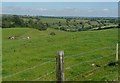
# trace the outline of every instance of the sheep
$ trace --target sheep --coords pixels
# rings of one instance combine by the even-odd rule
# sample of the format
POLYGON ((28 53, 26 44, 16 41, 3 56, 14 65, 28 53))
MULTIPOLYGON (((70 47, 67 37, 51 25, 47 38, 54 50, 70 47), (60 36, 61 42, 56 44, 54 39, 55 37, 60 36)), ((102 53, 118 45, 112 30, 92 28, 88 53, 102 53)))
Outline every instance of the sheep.
POLYGON ((15 39, 15 37, 13 35, 12 37, 8 37, 8 39, 15 39))
POLYGON ((29 41, 30 37, 29 36, 27 37, 23 37, 20 39, 27 40, 28 39, 29 41))
POLYGON ((94 63, 90 65, 97 67, 100 67, 100 65, 94 64, 94 63))
POLYGON ((28 39, 30 39, 29 35, 27 38, 28 39))
MULTIPOLYGON (((29 36, 25 37, 22 37, 19 39, 28 40, 31 38, 29 36)), ((12 37, 8 37, 8 39, 17 39, 19 37, 15 36, 10 36, 12 37)))
POLYGON ((95 66, 95 64, 92 64, 92 66, 95 66))

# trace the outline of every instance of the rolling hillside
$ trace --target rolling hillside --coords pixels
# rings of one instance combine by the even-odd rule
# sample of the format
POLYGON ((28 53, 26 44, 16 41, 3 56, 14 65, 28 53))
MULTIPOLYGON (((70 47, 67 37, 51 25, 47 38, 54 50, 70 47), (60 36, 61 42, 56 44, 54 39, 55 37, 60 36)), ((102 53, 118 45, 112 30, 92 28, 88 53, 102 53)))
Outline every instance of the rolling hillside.
POLYGON ((51 81, 56 80, 56 58, 55 58, 57 50, 64 50, 65 54, 64 58, 64 62, 65 80, 82 81, 87 80, 85 81, 91 80, 93 81, 118 80, 118 70, 117 66, 111 65, 113 66, 108 66, 107 64, 115 61, 116 45, 118 39, 117 38, 117 29, 98 30, 92 31, 71 32, 60 31, 55 29, 49 28, 45 31, 40 31, 35 29, 27 28, 4 28, 6 29, 2 29, 3 34, 3 48, 2 46, 3 52, 3 62, 2 60, 3 66, 3 81, 14 80, 37 80, 44 81, 42 80, 51 81), (24 40, 20 38, 24 37, 28 37, 29 35, 30 39, 28 40, 24 40), (8 39, 8 37, 16 36, 18 38, 16 39, 8 39), (100 66, 99 67, 90 65, 92 64, 96 64, 100 66), (55 35, 50 35, 51 31, 55 33, 55 35))
MULTIPOLYGON (((1 68, 2 64, 2 41, 0 41, 0 47, 1 45, 0 50, 0 73, 1 71, 0 76, 0 81, 2 81, 2 66, 1 68)), ((2 28, 0 28, 0 40, 2 40, 2 28)))

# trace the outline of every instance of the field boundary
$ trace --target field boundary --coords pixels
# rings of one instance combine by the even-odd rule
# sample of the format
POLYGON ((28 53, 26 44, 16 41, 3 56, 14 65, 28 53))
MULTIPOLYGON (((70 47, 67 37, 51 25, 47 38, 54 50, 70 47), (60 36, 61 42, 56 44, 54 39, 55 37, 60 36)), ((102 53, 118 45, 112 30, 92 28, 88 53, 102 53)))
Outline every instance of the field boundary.
POLYGON ((15 73, 14 74, 3 77, 4 78, 12 77, 13 76, 24 72, 35 68, 38 67, 39 67, 52 61, 48 61, 41 64, 37 65, 36 65, 30 68, 28 68, 22 71, 15 73))
MULTIPOLYGON (((46 64, 52 61, 53 61, 55 60, 50 60, 43 63, 39 64, 38 64, 34 66, 21 71, 15 73, 7 76, 3 77, 3 79, 6 78, 11 77, 24 72, 38 67, 46 64)), ((101 50, 101 49, 95 49, 94 51, 92 50, 93 51, 89 50, 91 51, 81 53, 76 55, 72 55, 64 57, 65 58, 72 57, 85 54, 97 51, 101 50)), ((102 50, 104 49, 110 48, 112 47, 106 47, 102 48, 102 50)), ((83 56, 78 56, 81 57, 83 56)), ((83 62, 82 61, 82 63, 83 63, 83 62)), ((80 63, 79 62, 79 64, 80 64, 80 63)))
MULTIPOLYGON (((89 71, 86 73, 84 74, 86 74, 88 75, 83 77, 88 77, 94 74, 93 70, 94 71, 98 71, 97 70, 102 68, 108 65, 108 63, 105 64, 105 65, 98 67, 90 71, 89 71), (89 72, 90 72, 91 73, 89 73, 89 72), (87 73, 88 73, 88 74, 87 74, 87 73)), ((79 74, 74 77, 74 78, 80 75, 83 76, 83 74, 79 74)), ((108 57, 112 55, 116 55, 114 54, 112 54, 108 56, 105 56, 108 57)), ((101 57, 104 58, 105 58, 105 57, 101 57)), ((106 77, 109 75, 105 76, 106 77)))
POLYGON ((99 60, 100 59, 108 57, 112 55, 116 55, 114 54, 109 55, 104 57, 100 57, 96 59, 91 60, 79 63, 71 66, 67 67, 67 69, 71 69, 70 68, 81 64, 90 62, 99 60))
MULTIPOLYGON (((78 63, 80 64, 72 65, 72 67, 73 67, 79 65, 83 63, 88 63, 89 62, 96 61, 96 59, 92 60, 91 60, 84 62, 78 63)), ((51 73, 52 72, 53 73, 54 72, 56 71, 52 71, 51 72, 49 73, 45 74, 45 75, 40 77, 36 79, 33 80, 38 80, 43 77, 48 75, 51 74, 51 73)), ((97 58, 97 60, 108 57, 112 55, 115 55, 113 54, 103 57, 97 58)), ((64 69, 68 69, 71 68, 71 66, 67 67, 64 69)))

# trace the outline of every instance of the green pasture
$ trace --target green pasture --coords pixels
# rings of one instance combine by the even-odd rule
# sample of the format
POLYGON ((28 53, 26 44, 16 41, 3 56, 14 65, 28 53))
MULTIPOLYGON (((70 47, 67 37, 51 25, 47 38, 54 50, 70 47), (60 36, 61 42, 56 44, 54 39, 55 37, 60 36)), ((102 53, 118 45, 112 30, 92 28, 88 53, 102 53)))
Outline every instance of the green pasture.
POLYGON ((117 28, 113 29, 101 30, 90 31, 72 32, 68 32, 57 30, 50 28, 44 31, 40 31, 36 29, 28 28, 4 28, 6 29, 2 29, 2 54, 3 72, 2 70, 3 81, 19 81, 26 80, 35 81, 33 80, 42 81, 51 81, 56 80, 56 52, 59 50, 64 50, 65 53, 64 58, 64 66, 65 80, 80 81, 89 81, 89 80, 93 81, 118 80, 118 70, 117 66, 110 66, 106 65, 110 62, 114 62, 115 61, 116 51, 116 44, 118 40, 117 37, 118 33, 118 29, 117 28), (20 38, 25 37, 26 37, 28 36, 31 38, 28 40, 24 40, 20 38), (12 36, 16 36, 16 39, 7 39, 12 36), (93 66, 90 64, 96 64, 100 66, 100 67, 93 66), (51 31, 55 33, 55 35, 50 35, 51 31))

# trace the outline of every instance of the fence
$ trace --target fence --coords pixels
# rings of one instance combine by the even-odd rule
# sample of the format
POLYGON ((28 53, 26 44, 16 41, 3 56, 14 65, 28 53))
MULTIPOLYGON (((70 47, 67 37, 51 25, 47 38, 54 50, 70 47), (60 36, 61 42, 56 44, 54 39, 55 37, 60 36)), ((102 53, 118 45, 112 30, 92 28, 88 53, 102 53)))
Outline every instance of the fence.
MULTIPOLYGON (((56 78, 58 83, 63 83, 64 79, 64 51, 57 51, 56 62, 56 78)), ((116 45, 116 65, 118 65, 118 42, 116 45)))
MULTIPOLYGON (((64 58, 65 58, 68 56, 64 57, 64 51, 57 51, 56 60, 56 71, 55 70, 47 73, 47 74, 42 77, 46 76, 54 72, 55 73, 56 72, 56 79, 58 83, 61 83, 66 80, 63 79, 65 79, 64 75, 64 58)), ((52 61, 49 61, 45 62, 41 64, 36 65, 27 69, 21 71, 13 74, 11 75, 9 75, 3 78, 5 78, 15 76, 15 75, 23 73, 29 70, 30 70, 34 69, 43 65, 51 62, 52 61)), ((118 66, 118 44, 117 42, 116 49, 116 56, 115 61, 116 59, 116 63, 118 66)), ((84 63, 82 62, 77 64, 76 64, 66 68, 65 69, 69 69, 70 67, 77 66, 80 64, 84 63)), ((89 53, 96 51, 99 51, 99 49, 95 49, 94 51, 93 50, 91 51, 87 51, 87 53, 89 53)), ((95 61, 93 59, 89 61, 86 61, 86 64, 88 62, 95 61)), ((43 78, 41 77, 38 78, 34 80, 40 80, 38 79, 43 78)), ((71 57, 78 56, 76 55, 71 56, 73 55, 69 56, 71 57)), ((81 53, 79 54, 85 55, 85 53, 81 53)), ((108 58, 106 57, 100 57, 103 58, 108 58)), ((97 59, 96 57, 95 60, 97 60, 100 58, 97 59)), ((102 48, 102 50, 104 49, 106 48, 102 48)), ((115 56, 115 53, 114 54, 115 56)))
POLYGON ((64 80, 64 68, 63 70, 64 66, 63 68, 64 64, 64 51, 59 51, 57 52, 56 61, 56 78, 58 82, 58 83, 62 83, 64 80))

